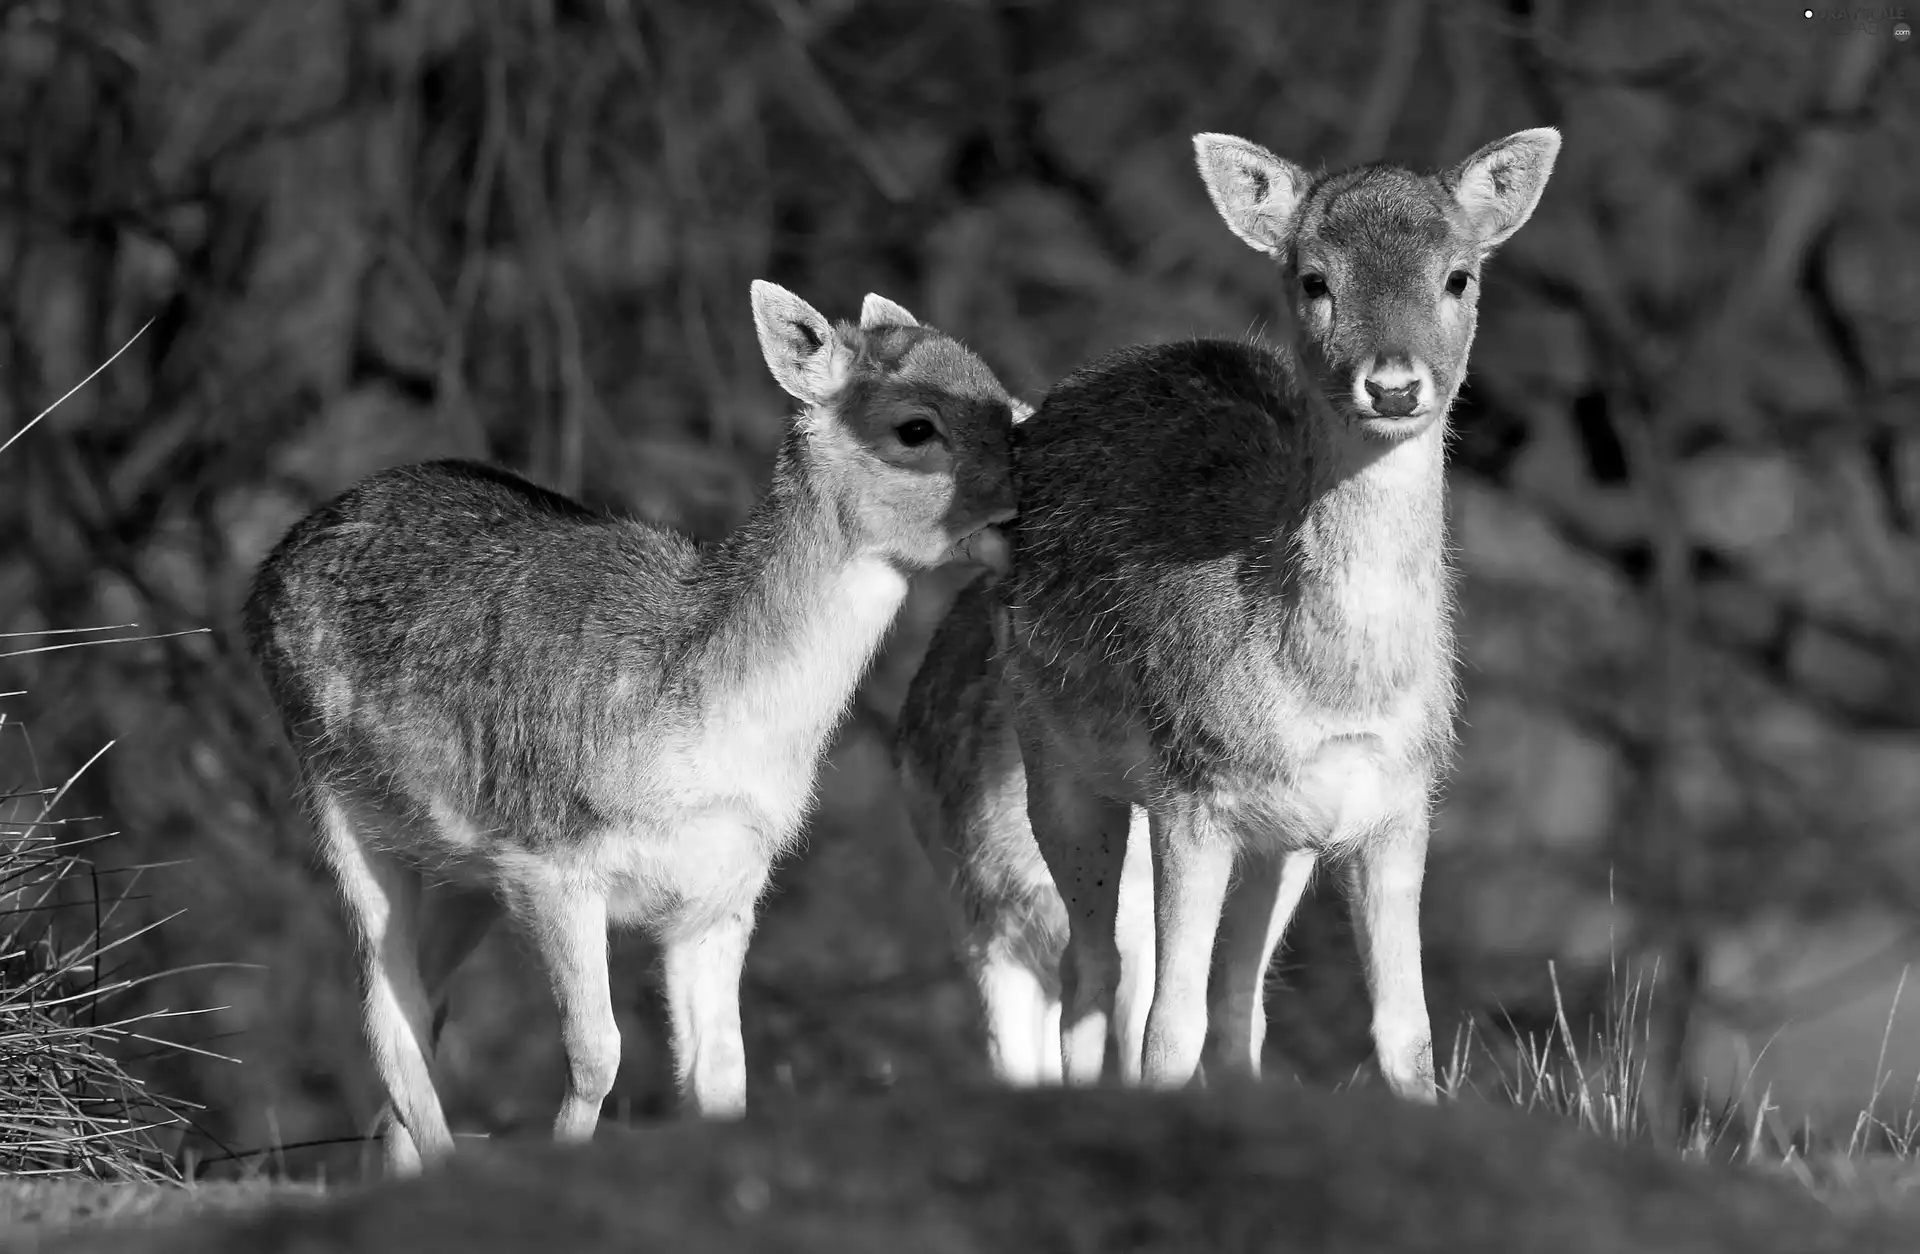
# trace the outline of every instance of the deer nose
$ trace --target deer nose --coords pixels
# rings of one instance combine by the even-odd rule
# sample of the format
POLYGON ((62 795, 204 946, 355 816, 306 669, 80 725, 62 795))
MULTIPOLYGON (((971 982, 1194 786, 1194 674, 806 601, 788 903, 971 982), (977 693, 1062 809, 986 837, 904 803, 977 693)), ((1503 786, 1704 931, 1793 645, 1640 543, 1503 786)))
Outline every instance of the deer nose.
POLYGON ((1419 406, 1420 383, 1418 379, 1399 387, 1384 387, 1370 379, 1365 382, 1365 387, 1375 412, 1385 417, 1404 417, 1412 415, 1419 406))
POLYGON ((1369 410, 1380 418, 1408 418, 1419 411, 1428 389, 1428 373, 1424 365, 1405 349, 1394 347, 1379 352, 1364 363, 1357 373, 1358 380, 1365 388, 1354 388, 1354 401, 1363 410, 1369 410))

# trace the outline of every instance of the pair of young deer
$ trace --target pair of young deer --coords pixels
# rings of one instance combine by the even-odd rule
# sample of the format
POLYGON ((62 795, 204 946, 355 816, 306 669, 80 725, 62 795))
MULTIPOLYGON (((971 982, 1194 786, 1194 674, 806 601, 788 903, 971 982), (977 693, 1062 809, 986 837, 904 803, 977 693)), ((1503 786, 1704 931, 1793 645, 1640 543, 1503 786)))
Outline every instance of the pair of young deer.
POLYGON ((1206 190, 1233 233, 1278 264, 1280 343, 1201 340, 1120 349, 1073 372, 1031 412, 965 347, 872 294, 857 325, 835 324, 772 283, 753 285, 755 327, 771 374, 802 406, 788 428, 768 495, 734 536, 706 551, 666 529, 599 514, 501 471, 443 461, 376 474, 298 523, 261 567, 246 608, 247 635, 296 750, 321 851, 347 903, 364 983, 366 1036, 391 1103, 383 1117, 388 1167, 406 1172, 452 1145, 429 1070, 451 974, 502 912, 534 940, 557 1000, 569 1072, 556 1135, 588 1137, 620 1060, 606 964, 609 925, 643 926, 660 942, 678 1083, 698 1113, 737 1115, 746 1101, 737 991, 759 896, 801 828, 828 741, 907 593, 909 573, 959 559, 999 574, 964 591, 936 633, 902 714, 898 754, 918 835, 952 883, 965 957, 983 998, 996 1071, 1010 1083, 1097 1081, 1111 1043, 1127 1081, 1179 1086, 1206 1066, 1257 1074, 1264 1030, 1263 973, 1320 859, 1344 869, 1372 1000, 1376 1055, 1395 1092, 1430 1102, 1434 1089, 1417 920, 1434 781, 1447 756, 1456 697, 1443 511, 1445 416, 1466 371, 1482 261, 1533 213, 1559 149, 1554 130, 1517 132, 1431 178, 1383 164, 1318 176, 1237 137, 1194 138, 1206 190))

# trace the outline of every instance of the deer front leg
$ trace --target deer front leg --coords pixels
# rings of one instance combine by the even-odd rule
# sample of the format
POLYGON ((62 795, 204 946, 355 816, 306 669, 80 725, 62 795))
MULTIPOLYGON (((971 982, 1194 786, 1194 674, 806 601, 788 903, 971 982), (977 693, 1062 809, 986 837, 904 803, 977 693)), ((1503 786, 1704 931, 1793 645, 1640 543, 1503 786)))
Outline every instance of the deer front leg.
POLYGON ((1146 1025, 1154 996, 1156 940, 1156 925, 1153 889, 1153 858, 1149 817, 1145 806, 1133 806, 1120 882, 1114 931, 1119 967, 1115 1006, 1114 1034, 1120 1078, 1126 1085, 1138 1085, 1142 1078, 1146 1025))
POLYGON ((1318 857, 1310 848, 1272 853, 1264 851, 1244 857, 1240 873, 1229 888, 1224 907, 1210 987, 1206 1074, 1237 1074, 1258 1078, 1267 1025, 1264 1003, 1266 976, 1273 956, 1309 884, 1318 857))
POLYGON ((558 1010, 567 1070, 566 1091, 554 1127, 557 1140, 579 1141, 591 1139, 605 1098, 613 1086, 620 1061, 621 1038, 612 1007, 608 968, 608 911, 604 897, 556 879, 525 888, 514 905, 545 967, 558 1010))
POLYGON ((1429 1016, 1424 993, 1419 916, 1429 832, 1424 792, 1416 808, 1358 849, 1348 870, 1347 885, 1351 913, 1372 1003, 1372 1034, 1380 1070, 1393 1092, 1409 1100, 1432 1104, 1436 1099, 1429 1016))
POLYGON ((754 910, 751 903, 690 934, 668 937, 663 944, 663 972, 676 1074, 682 1098, 692 1112, 707 1118, 737 1118, 746 1112, 747 1072, 740 1018, 739 989, 754 922, 754 910))

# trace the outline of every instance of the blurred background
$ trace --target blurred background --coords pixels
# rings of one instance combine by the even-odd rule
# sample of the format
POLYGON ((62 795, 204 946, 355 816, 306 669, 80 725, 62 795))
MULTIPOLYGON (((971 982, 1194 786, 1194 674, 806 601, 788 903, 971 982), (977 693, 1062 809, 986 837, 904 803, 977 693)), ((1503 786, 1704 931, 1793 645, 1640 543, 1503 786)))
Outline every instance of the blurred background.
MULTIPOLYGON (((1789 1120, 1853 1117, 1883 1075, 1901 1103, 1920 1077, 1920 986, 1896 1003, 1920 924, 1920 51, 1883 10, 1804 9, 1770 0, 1206 0, 201 0, 0 2, 0 440, 155 320, 118 362, 0 457, 0 632, 0 654, 58 642, 35 632, 118 624, 193 636, 0 658, 0 789, 72 782, 59 812, 99 835, 91 893, 133 892, 118 916, 117 972, 174 973, 125 993, 119 1011, 213 1009, 153 1031, 233 1060, 140 1045, 133 1060, 161 1090, 203 1105, 183 1145, 203 1157, 276 1144, 289 1171, 349 1171, 375 1101, 339 917, 290 798, 290 757, 241 650, 236 613, 252 568, 294 518, 369 471, 434 455, 490 457, 570 493, 717 538, 741 518, 766 480, 788 406, 759 360, 747 284, 767 276, 840 318, 877 290, 965 340, 1028 399, 1090 354, 1127 341, 1244 332, 1271 316, 1273 275, 1219 223, 1191 166, 1191 132, 1234 131, 1311 166, 1384 159, 1435 169, 1516 128, 1558 125, 1566 143, 1537 215, 1489 267, 1472 377, 1457 408, 1452 502, 1467 692, 1461 753, 1437 829, 1424 917, 1437 1053, 1468 1023, 1493 1051, 1566 1015, 1576 1037, 1638 982, 1651 1114, 1671 1122, 1701 1099, 1768 1092, 1789 1120)), ((834 751, 805 850, 779 871, 743 989, 754 1100, 985 1074, 976 1016, 886 760, 889 720, 952 586, 927 579, 834 751)), ((562 1080, 552 1006, 517 937, 500 932, 461 976, 441 1060, 450 1115, 465 1130, 535 1129, 550 1121, 562 1080)), ((1322 1083, 1367 1081, 1367 1009, 1340 903, 1317 893, 1275 971, 1269 1069, 1322 1083)), ((624 938, 614 958, 626 1057, 609 1116, 643 1120, 672 1108, 659 1001, 645 942, 624 938)))

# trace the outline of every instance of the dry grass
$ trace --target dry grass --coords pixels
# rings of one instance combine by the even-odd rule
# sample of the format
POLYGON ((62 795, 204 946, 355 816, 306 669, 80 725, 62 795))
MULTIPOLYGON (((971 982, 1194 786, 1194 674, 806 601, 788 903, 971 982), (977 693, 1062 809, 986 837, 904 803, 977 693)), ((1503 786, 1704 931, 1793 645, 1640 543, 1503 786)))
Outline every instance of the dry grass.
MULTIPOLYGON (((1602 1139, 1625 1143, 1660 1143, 1666 1139, 1650 1126, 1647 1114, 1647 1060, 1658 971, 1625 981, 1612 969, 1605 1016, 1578 1035, 1568 1021, 1556 967, 1547 967, 1556 1011, 1553 1029, 1545 1034, 1512 1033, 1494 1039, 1472 1019, 1462 1022, 1438 1081, 1447 1097, 1478 1096, 1569 1122, 1602 1139)), ((1737 1164, 1787 1176, 1837 1208, 1920 1205, 1920 1076, 1910 1085, 1903 1105, 1884 1062, 1905 982, 1904 974, 1889 1011, 1872 1092, 1847 1129, 1785 1124, 1768 1088, 1755 1091, 1752 1078, 1765 1051, 1755 1059, 1739 1089, 1714 1106, 1699 1107, 1672 1148, 1685 1161, 1737 1164)))
POLYGON ((144 929, 107 940, 123 895, 105 897, 86 848, 99 837, 67 837, 57 819, 0 819, 0 996, 0 1170, 16 1176, 75 1176, 106 1180, 159 1181, 178 1178, 178 1172, 153 1133, 184 1119, 182 1113, 157 1097, 119 1061, 128 1046, 168 1046, 152 1033, 166 1016, 159 1012, 116 1017, 116 998, 142 981, 110 974, 114 951, 144 929), (78 913, 85 921, 74 927, 62 926, 78 913))
MULTIPOLYGON (((156 1133, 187 1118, 180 1106, 156 1096, 121 1060, 132 1050, 180 1048, 157 1034, 173 1012, 116 1013, 125 994, 164 976, 119 974, 115 964, 138 938, 167 920, 128 930, 118 920, 145 867, 103 875, 89 855, 95 845, 113 834, 91 832, 92 820, 61 814, 61 805, 83 774, 111 748, 110 743, 57 784, 0 782, 0 1172, 16 1178, 10 1189, 30 1189, 20 1181, 58 1177, 155 1185, 180 1180, 180 1171, 156 1133)), ((109 628, 60 630, 0 636, 0 660, 126 640, 101 634, 109 628)), ((2 453, 119 356, 119 352, 0 444, 2 453)), ((25 761, 35 761, 27 731, 0 703, 0 733, 21 737, 25 761)), ((25 694, 6 690, 0 701, 25 694)))

